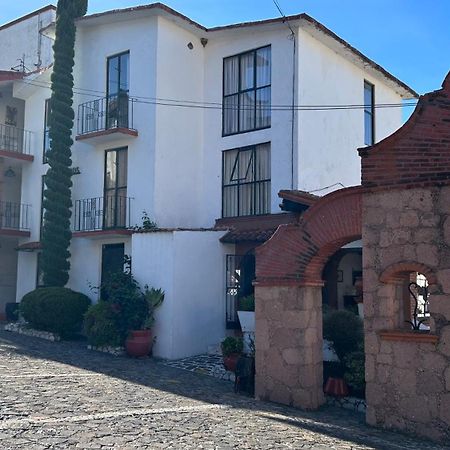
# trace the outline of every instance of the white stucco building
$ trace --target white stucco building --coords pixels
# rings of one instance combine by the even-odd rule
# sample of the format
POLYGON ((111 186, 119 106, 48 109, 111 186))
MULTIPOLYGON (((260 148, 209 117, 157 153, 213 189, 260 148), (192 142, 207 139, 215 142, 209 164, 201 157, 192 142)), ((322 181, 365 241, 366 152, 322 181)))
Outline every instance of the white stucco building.
MULTIPOLYGON (((279 223, 295 220, 295 212, 281 212, 278 194, 281 189, 308 191, 322 195, 335 188, 359 184, 359 158, 355 149, 386 137, 402 125, 401 107, 375 109, 375 104, 397 104, 418 94, 306 14, 289 17, 290 30, 281 18, 207 29, 160 3, 87 16, 77 22, 74 107, 77 121, 73 131, 73 230, 70 287, 97 299, 90 286, 98 286, 106 271, 120 267, 124 254, 131 256, 133 273, 140 283, 163 288, 167 297, 157 316, 155 355, 171 359, 202 353, 220 341, 234 323, 234 303, 237 291, 251 289, 236 280, 237 266, 244 260, 251 275, 253 248, 267 238, 279 223), (159 227, 142 231, 144 214, 159 227), (340 110, 332 105, 361 105, 340 110)), ((54 9, 49 7, 0 28, 0 48, 6 35, 29 33, 22 49, 0 53, 0 65, 5 81, 0 77, 0 123, 7 108, 17 105, 16 124, 18 140, 14 147, 0 149, 2 218, 9 203, 19 205, 10 226, 0 225, 1 254, 0 311, 7 302, 18 301, 39 283, 39 248, 43 176, 46 172, 46 100, 50 98, 51 53, 48 44, 53 36, 54 9), (41 61, 28 74, 15 74, 9 69, 16 55, 27 54, 26 61, 41 61), (25 149, 22 136, 29 136, 29 144, 25 149), (40 28, 33 38, 37 22, 40 28)))

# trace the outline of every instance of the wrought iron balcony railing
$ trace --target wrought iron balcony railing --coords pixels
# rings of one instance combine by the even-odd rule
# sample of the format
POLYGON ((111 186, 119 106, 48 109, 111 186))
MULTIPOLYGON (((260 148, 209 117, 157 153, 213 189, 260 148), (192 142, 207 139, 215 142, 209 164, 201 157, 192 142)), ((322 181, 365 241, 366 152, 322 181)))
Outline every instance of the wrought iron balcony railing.
POLYGON ((131 227, 131 198, 120 196, 109 196, 105 197, 100 197, 84 199, 75 201, 74 208, 74 232, 80 232, 119 229, 125 229, 131 227))
POLYGON ((16 153, 24 155, 31 155, 32 143, 32 132, 13 126, 9 125, 0 124, 0 150, 16 153))
POLYGON ((121 128, 125 129, 134 130, 134 104, 136 100, 132 98, 126 93, 114 95, 80 104, 78 108, 78 135, 85 135, 91 133, 121 128))
POLYGON ((29 221, 30 205, 23 204, 5 201, 0 201, 0 230, 8 230, 29 231, 29 221))

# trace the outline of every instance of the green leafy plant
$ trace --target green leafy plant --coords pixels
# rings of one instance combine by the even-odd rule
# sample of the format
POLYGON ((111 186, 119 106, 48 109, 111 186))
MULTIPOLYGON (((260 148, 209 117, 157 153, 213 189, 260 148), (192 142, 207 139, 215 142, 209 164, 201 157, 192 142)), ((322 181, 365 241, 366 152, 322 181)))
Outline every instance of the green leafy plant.
POLYGON ((151 329, 154 323, 155 319, 154 314, 156 309, 161 306, 164 300, 165 294, 163 290, 161 289, 150 288, 146 285, 144 288, 144 296, 147 302, 148 310, 147 318, 144 323, 143 326, 144 329, 151 329))
POLYGON ((76 32, 75 20, 87 13, 88 0, 59 0, 57 4, 53 71, 51 78, 51 88, 52 92, 50 101, 49 120, 50 149, 47 153, 49 168, 45 177, 46 187, 43 200, 44 218, 42 234, 42 265, 44 286, 64 287, 69 279, 70 259, 69 249, 71 238, 70 224, 72 201, 71 196, 72 180, 72 172, 71 147, 73 143, 71 136, 74 122, 73 99, 73 80, 74 52, 76 32))
POLYGON ((146 211, 143 211, 142 220, 142 229, 145 230, 149 230, 158 228, 158 227, 157 223, 151 220, 148 215, 146 211))
POLYGON ((363 342, 364 337, 363 330, 363 322, 358 316, 351 312, 342 310, 343 311, 335 311, 324 317, 323 326, 323 337, 333 343, 333 347, 341 363, 343 363, 346 356, 350 353, 358 350, 359 345, 363 342))
POLYGON ((50 287, 46 288, 39 288, 25 295, 20 304, 20 312, 24 319, 34 328, 57 333, 63 337, 70 337, 81 330, 84 316, 91 302, 89 298, 83 294, 71 290, 67 288, 57 287, 50 287))
POLYGON ((117 319, 117 313, 111 304, 100 300, 97 304, 90 306, 84 317, 84 328, 89 344, 97 347, 108 346, 120 346, 123 342, 116 325, 117 319))
POLYGON ((246 296, 239 299, 239 311, 255 311, 255 300, 254 293, 250 295, 246 296))
POLYGON ((345 369, 344 378, 345 380, 352 390, 353 394, 359 396, 364 396, 365 386, 365 354, 363 349, 361 345, 359 350, 350 353, 345 357, 344 361, 345 369))
POLYGON ((138 330, 142 328, 148 316, 149 310, 149 306, 146 298, 139 285, 130 272, 117 271, 108 275, 100 287, 101 301, 108 302, 116 314, 115 319, 116 327, 122 342, 125 340, 130 330, 138 330))
POLYGON ((230 337, 225 338, 221 343, 221 348, 223 356, 229 356, 233 354, 241 354, 243 350, 243 342, 242 338, 238 338, 229 336, 230 337))

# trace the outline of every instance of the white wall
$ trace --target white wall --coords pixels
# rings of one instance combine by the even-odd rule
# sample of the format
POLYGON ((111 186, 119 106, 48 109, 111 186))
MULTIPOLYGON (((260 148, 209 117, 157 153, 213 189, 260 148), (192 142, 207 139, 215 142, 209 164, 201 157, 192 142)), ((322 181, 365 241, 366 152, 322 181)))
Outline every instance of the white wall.
POLYGON ((72 255, 71 260, 71 266, 69 282, 67 286, 76 291, 81 292, 91 298, 95 303, 99 298, 99 292, 96 288, 101 285, 102 249, 102 245, 124 243, 124 249, 125 255, 131 255, 132 251, 131 246, 131 237, 123 237, 125 238, 101 239, 101 240, 85 238, 73 238, 71 244, 70 250, 72 255))
POLYGON ((159 232, 133 235, 132 247, 133 261, 133 274, 142 285, 147 284, 156 288, 162 288, 165 292, 165 301, 156 316, 155 333, 157 340, 154 349, 155 356, 171 359, 175 359, 197 354, 206 353, 209 345, 216 345, 225 337, 225 256, 228 248, 219 243, 219 239, 224 232, 177 231, 179 232, 159 232))
MULTIPOLYGON (((74 105, 77 116, 79 104, 93 100, 106 95, 107 57, 126 51, 130 51, 130 96, 155 97, 155 68, 157 37, 157 18, 149 18, 126 22, 120 22, 104 26, 77 28, 76 62, 74 70, 75 85, 83 89, 97 91, 89 95, 75 95, 74 105)), ((89 142, 75 142, 73 149, 73 164, 81 168, 81 175, 74 177, 73 200, 103 196, 103 181, 105 150, 128 146, 128 184, 127 195, 133 198, 132 207, 132 224, 140 224, 143 210, 147 211, 150 217, 154 217, 154 186, 155 122, 154 105, 136 104, 134 112, 134 125, 140 134, 138 138, 129 137, 119 138, 107 144, 93 145, 89 142)), ((77 135, 75 126, 73 137, 77 135)))
MULTIPOLYGON (((202 215, 205 225, 211 225, 215 219, 221 217, 222 185, 222 151, 267 142, 271 142, 271 162, 272 166, 271 187, 271 213, 280 212, 278 193, 280 189, 289 189, 291 184, 291 115, 289 111, 272 112, 271 128, 226 137, 222 137, 222 110, 217 109, 205 111, 203 181, 204 209, 202 215)), ((206 101, 222 103, 222 86, 223 58, 270 44, 272 57, 272 105, 290 105, 292 101, 292 83, 291 79, 293 60, 293 44, 289 37, 289 30, 283 27, 261 32, 252 26, 251 30, 232 30, 225 35, 216 37, 212 35, 206 47, 205 78, 204 96, 206 101)))
POLYGON ((16 249, 17 245, 17 239, 2 237, 0 240, 0 315, 4 312, 5 303, 14 302, 16 297, 16 285, 17 263, 17 253, 16 249))
POLYGON ((51 10, 33 16, 27 19, 0 30, 0 70, 9 70, 13 67, 19 64, 19 60, 25 55, 25 64, 30 71, 36 70, 39 58, 38 53, 40 48, 42 67, 48 66, 52 61, 52 49, 53 41, 47 37, 43 36, 39 40, 39 30, 45 27, 55 20, 55 12, 51 10))
MULTIPOLYGON (((364 145, 364 109, 352 109, 348 110, 316 111, 298 111, 298 188, 307 191, 319 189, 340 182, 346 187, 360 184, 360 158, 356 150, 364 145)), ((300 105, 336 105, 345 104, 364 105, 364 79, 375 85, 375 103, 401 103, 401 97, 381 82, 375 79, 304 31, 299 29, 299 89, 298 100, 300 105)), ((375 135, 376 141, 383 139, 402 125, 402 108, 388 108, 375 110, 375 135)), ((322 195, 341 187, 335 186, 331 189, 325 190, 316 193, 322 195)))

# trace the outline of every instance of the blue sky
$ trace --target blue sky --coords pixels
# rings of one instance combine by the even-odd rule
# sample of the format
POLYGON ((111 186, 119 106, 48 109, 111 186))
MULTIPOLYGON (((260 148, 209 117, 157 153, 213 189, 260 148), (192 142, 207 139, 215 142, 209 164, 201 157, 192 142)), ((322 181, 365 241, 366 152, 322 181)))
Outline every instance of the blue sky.
MULTIPOLYGON (((450 0, 277 0, 286 15, 305 12, 319 21, 420 93, 424 93, 439 88, 450 67, 450 0)), ((278 13, 272 0, 165 0, 164 3, 206 26, 213 26, 276 17, 278 13)), ((0 22, 5 23, 50 3, 44 0, 21 0, 14 2, 3 1, 0 16, 0 22)), ((153 3, 149 0, 89 0, 89 13, 143 4, 153 3)))

